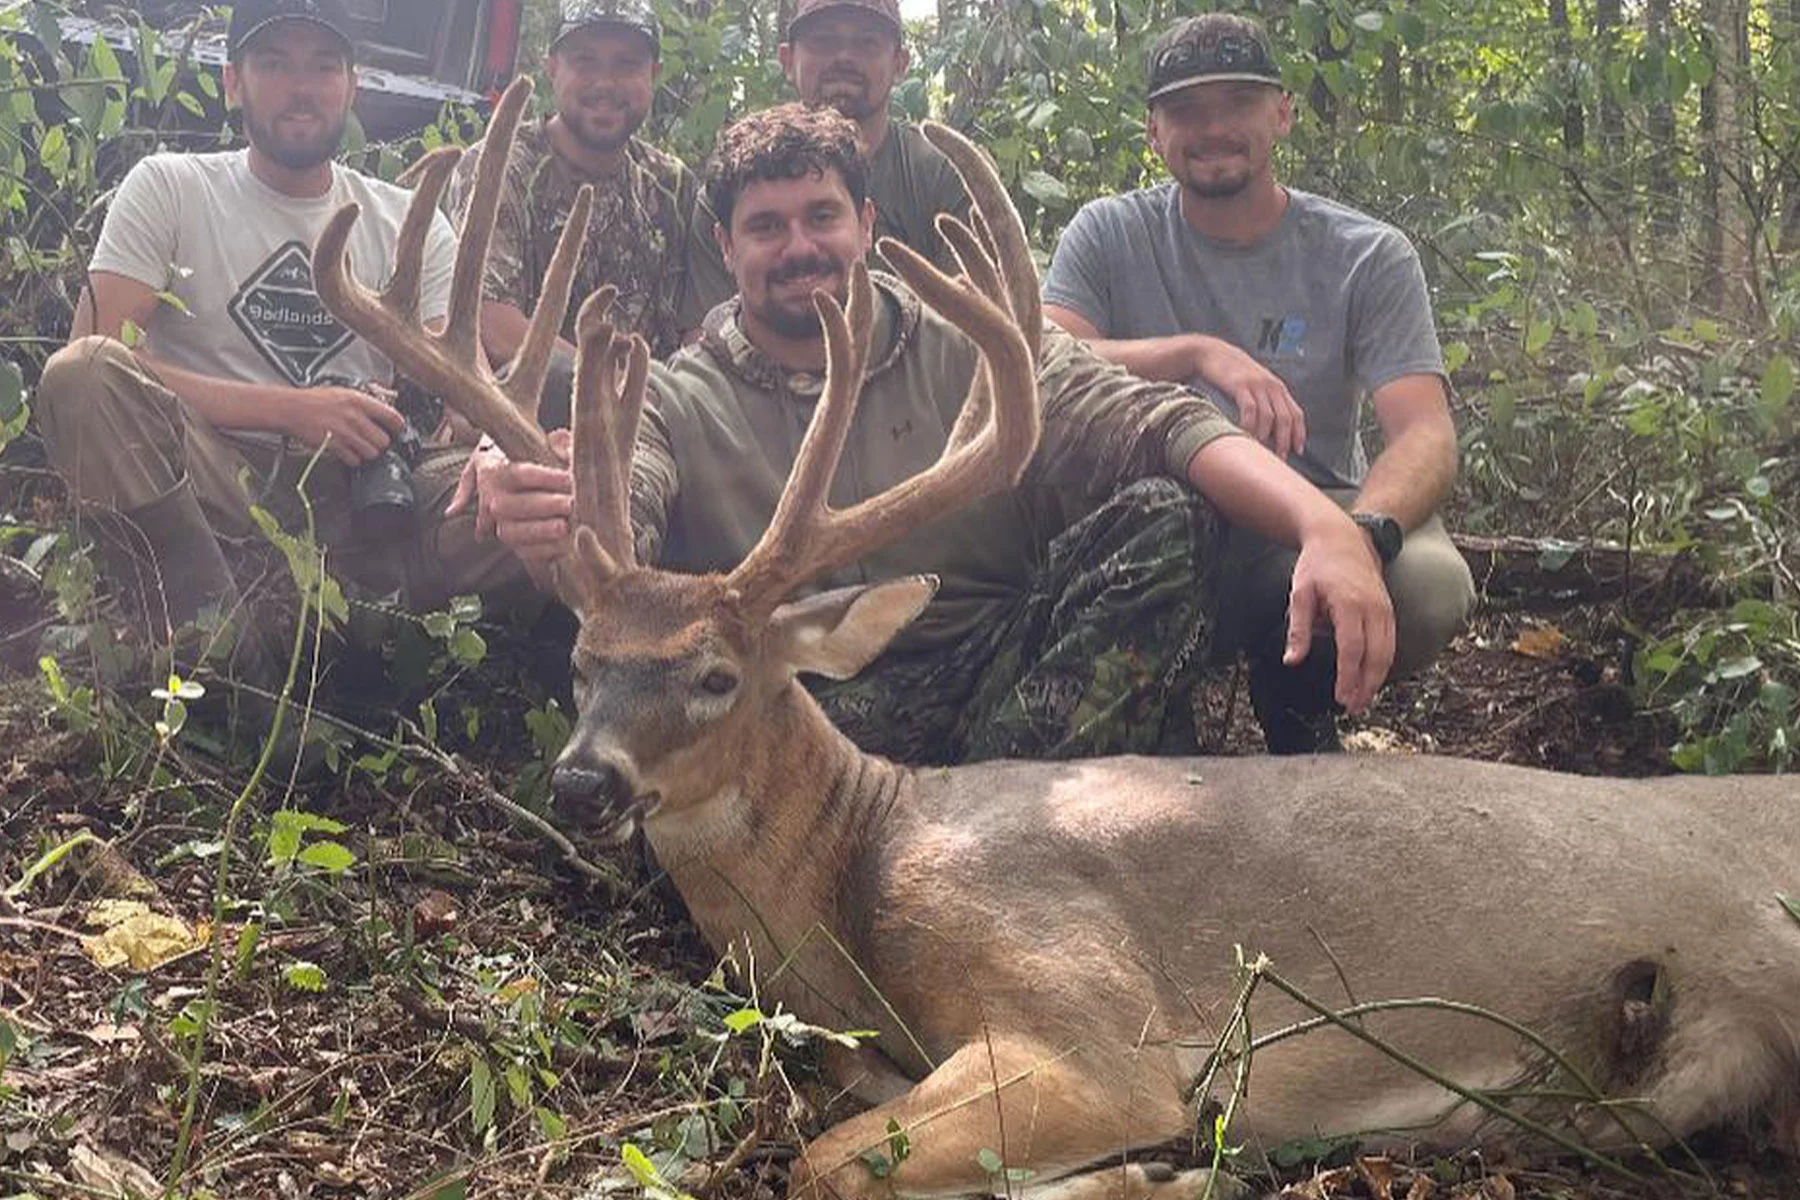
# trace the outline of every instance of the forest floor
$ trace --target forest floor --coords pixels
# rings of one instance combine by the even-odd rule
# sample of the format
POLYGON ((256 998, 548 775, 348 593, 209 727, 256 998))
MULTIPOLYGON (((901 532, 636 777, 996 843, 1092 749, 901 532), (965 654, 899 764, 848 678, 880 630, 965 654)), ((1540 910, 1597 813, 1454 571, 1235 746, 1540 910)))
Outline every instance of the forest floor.
MULTIPOLYGON (((378 787, 366 775, 292 800, 295 806, 335 822, 290 834, 347 848, 352 865, 321 857, 275 862, 276 799, 256 798, 236 842, 222 928, 211 929, 224 814, 238 783, 193 757, 107 779, 99 736, 70 732, 18 644, 43 613, 15 605, 0 624, 0 1112, 0 1196, 77 1197, 153 1191, 174 1157, 213 945, 224 963, 201 1070, 184 1193, 226 1198, 632 1196, 644 1181, 619 1166, 626 1146, 640 1147, 657 1170, 650 1195, 759 1200, 785 1194, 785 1167, 801 1140, 850 1110, 816 1078, 813 1051, 770 1023, 732 1034, 725 1019, 751 1003, 729 993, 672 891, 632 852, 612 852, 605 865, 624 881, 616 895, 570 871, 544 842, 487 801, 516 765, 419 772, 378 787), (108 959, 93 922, 125 903, 161 921, 114 945, 163 959, 146 970, 108 959), (49 849, 82 840, 56 867, 26 879, 49 849)), ((1348 726, 1352 753, 1449 753, 1610 775, 1666 772, 1670 729, 1631 704, 1627 641, 1602 606, 1530 614, 1491 610, 1424 676, 1388 689, 1377 709, 1348 726)), ((1238 1169, 1291 1197, 1606 1198, 1628 1196, 1800 1197, 1794 1166, 1770 1155, 1754 1132, 1726 1131, 1695 1146, 1710 1183, 1685 1159, 1679 1173, 1633 1162, 1634 1180, 1575 1161, 1528 1167, 1468 1157, 1385 1163, 1322 1147, 1283 1147, 1273 1182, 1262 1154, 1243 1150, 1238 1169)), ((1201 730, 1221 752, 1253 752, 1256 743, 1240 688, 1215 687, 1201 730)), ((1179 1145, 1153 1157, 1193 1161, 1179 1145)))

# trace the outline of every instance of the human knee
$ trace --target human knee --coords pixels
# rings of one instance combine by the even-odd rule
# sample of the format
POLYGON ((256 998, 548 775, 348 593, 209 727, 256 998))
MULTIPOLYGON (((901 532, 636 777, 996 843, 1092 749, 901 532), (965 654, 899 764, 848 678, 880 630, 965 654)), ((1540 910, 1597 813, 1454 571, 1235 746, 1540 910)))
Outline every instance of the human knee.
POLYGON ((135 360, 129 348, 116 339, 90 334, 70 342, 47 360, 34 396, 34 409, 53 455, 59 442, 70 443, 80 431, 108 424, 113 398, 133 390, 115 386, 124 374, 135 370, 135 360))
POLYGON ((1388 568, 1387 581, 1396 617, 1396 654, 1390 677, 1401 677, 1426 667, 1467 624, 1477 598, 1468 565, 1446 537, 1443 546, 1422 546, 1414 553, 1412 545, 1388 568))

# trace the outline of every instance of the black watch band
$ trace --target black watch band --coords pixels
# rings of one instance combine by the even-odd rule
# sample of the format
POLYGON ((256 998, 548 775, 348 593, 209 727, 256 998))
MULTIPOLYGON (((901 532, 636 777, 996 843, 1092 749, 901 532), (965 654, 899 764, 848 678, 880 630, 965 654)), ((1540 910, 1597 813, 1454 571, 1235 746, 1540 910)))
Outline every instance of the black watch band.
POLYGON ((1383 565, 1391 564, 1401 551, 1404 543, 1404 531, 1396 520, 1390 516, 1380 513, 1359 512, 1351 514, 1354 522, 1369 534, 1373 545, 1383 565))

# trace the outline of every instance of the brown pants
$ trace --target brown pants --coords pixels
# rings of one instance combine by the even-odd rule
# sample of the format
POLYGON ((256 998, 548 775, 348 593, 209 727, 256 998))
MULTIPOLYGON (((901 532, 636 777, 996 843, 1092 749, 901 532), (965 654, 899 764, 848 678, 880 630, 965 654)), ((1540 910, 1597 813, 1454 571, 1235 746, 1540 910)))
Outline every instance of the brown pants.
MULTIPOLYGON (((46 365, 36 396, 36 415, 53 464, 76 499, 85 505, 129 513, 166 496, 185 479, 190 481, 207 519, 221 539, 242 541, 258 535, 249 511, 252 502, 268 509, 292 530, 302 512, 297 485, 313 455, 308 448, 221 431, 188 407, 121 342, 98 336, 79 339, 54 355, 46 365)), ((305 480, 319 542, 328 548, 328 569, 380 594, 399 592, 414 609, 438 608, 452 595, 474 592, 496 597, 520 595, 530 585, 516 557, 497 541, 476 537, 472 512, 446 519, 443 514, 468 453, 464 448, 431 448, 422 456, 413 473, 417 517, 412 531, 398 540, 378 540, 359 530, 350 510, 350 469, 330 455, 320 455, 305 480)))

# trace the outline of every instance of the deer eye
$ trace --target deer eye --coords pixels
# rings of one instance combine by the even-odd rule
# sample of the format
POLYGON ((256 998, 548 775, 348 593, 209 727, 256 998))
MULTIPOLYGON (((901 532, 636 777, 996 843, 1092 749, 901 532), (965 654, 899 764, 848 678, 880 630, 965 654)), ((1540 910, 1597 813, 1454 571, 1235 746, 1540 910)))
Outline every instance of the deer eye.
POLYGON ((729 694, 737 687, 738 679, 732 672, 722 668, 713 668, 704 674, 700 681, 700 688, 710 695, 722 697, 729 694))

